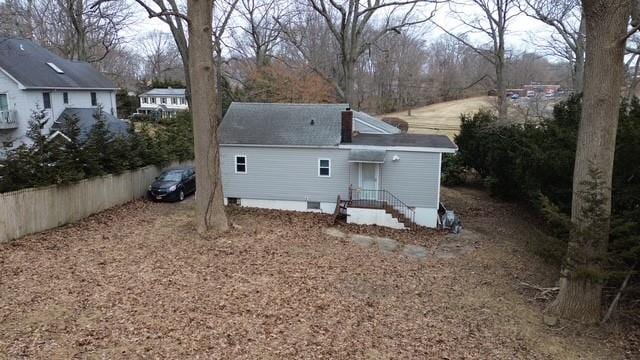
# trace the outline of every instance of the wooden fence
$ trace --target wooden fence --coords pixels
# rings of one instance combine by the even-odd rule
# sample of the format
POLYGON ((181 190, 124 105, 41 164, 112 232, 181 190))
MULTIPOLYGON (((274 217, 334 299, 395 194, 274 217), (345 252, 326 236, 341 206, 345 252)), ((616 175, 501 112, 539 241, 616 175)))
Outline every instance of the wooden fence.
POLYGON ((109 175, 83 180, 77 183, 19 190, 0 194, 0 243, 76 221, 88 216, 112 207, 143 197, 148 187, 160 173, 162 169, 154 166, 148 166, 132 171, 128 171, 118 175, 109 175))

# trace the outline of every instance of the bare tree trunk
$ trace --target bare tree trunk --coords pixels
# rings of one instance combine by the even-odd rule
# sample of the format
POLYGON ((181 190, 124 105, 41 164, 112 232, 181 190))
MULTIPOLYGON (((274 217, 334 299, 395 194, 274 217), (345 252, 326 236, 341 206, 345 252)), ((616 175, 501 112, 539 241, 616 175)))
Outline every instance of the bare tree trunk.
POLYGON ((495 66, 496 72, 496 85, 497 95, 498 117, 498 122, 501 124, 507 124, 507 109, 506 92, 506 88, 504 76, 504 48, 502 51, 502 57, 498 56, 495 66))
POLYGON ((586 20, 584 14, 581 18, 579 32, 576 37, 576 41, 575 62, 573 72, 573 84, 575 93, 580 93, 583 91, 584 77, 585 55, 585 37, 584 35, 586 31, 586 20))
POLYGON ((343 72, 344 80, 343 78, 344 99, 352 108, 356 108, 357 102, 355 91, 354 80, 354 66, 350 60, 345 60, 347 61, 343 61, 343 72))
POLYGON ((583 0, 584 15, 586 19, 586 56, 582 113, 579 127, 573 183, 572 214, 571 218, 573 227, 566 258, 561 273, 559 294, 550 307, 550 311, 561 316, 591 323, 597 322, 600 316, 601 306, 602 282, 598 279, 603 270, 602 260, 606 252, 609 234, 611 205, 611 188, 616 135, 624 70, 623 65, 626 29, 631 11, 630 1, 583 0), (599 183, 592 187, 595 180, 599 183))
POLYGON ((222 183, 220 173, 220 158, 217 131, 220 120, 216 105, 216 79, 213 55, 212 32, 212 16, 213 0, 188 0, 189 36, 189 64, 192 94, 191 107, 193 117, 194 145, 197 177, 196 214, 197 231, 204 235, 211 231, 228 231, 228 221, 225 213, 222 183))
POLYGON ((223 64, 222 49, 216 44, 215 57, 216 84, 216 108, 218 119, 222 119, 223 113, 223 91, 224 93, 223 84, 222 66, 223 64))

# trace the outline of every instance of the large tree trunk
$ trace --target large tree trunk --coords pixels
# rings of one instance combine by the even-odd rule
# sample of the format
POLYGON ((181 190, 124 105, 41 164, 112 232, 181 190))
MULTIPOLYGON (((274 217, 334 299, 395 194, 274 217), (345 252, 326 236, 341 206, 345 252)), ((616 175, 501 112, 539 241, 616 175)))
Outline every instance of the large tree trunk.
POLYGON ((224 208, 222 183, 220 173, 220 158, 217 134, 218 125, 220 120, 216 107, 216 81, 211 34, 212 30, 212 12, 213 0, 188 0, 189 34, 189 64, 191 84, 191 109, 193 116, 194 145, 197 180, 196 209, 196 223, 198 232, 204 235, 211 231, 227 231, 228 223, 224 208))
POLYGON ((583 90, 584 77, 585 55, 585 39, 584 35, 586 31, 586 21, 584 13, 581 18, 579 34, 577 35, 576 40, 575 62, 573 72, 573 85, 575 93, 581 93, 583 90))
POLYGON ((354 81, 354 64, 350 60, 346 60, 342 62, 343 64, 343 74, 344 78, 343 83, 344 99, 352 108, 356 108, 357 104, 354 81))
POLYGON ((564 317, 591 323, 597 322, 600 316, 602 289, 601 275, 603 270, 602 260, 606 253, 609 234, 609 220, 611 209, 611 188, 615 145, 624 68, 623 64, 626 29, 631 10, 629 1, 582 0, 586 22, 586 56, 582 112, 579 129, 573 183, 572 213, 571 218, 573 227, 566 258, 561 273, 559 294, 549 308, 552 312, 564 317))
POLYGON ((497 55, 495 64, 496 76, 497 99, 498 113, 498 120, 500 124, 506 124, 508 120, 507 107, 508 106, 506 96, 506 87, 504 75, 505 59, 505 52, 504 29, 502 31, 498 30, 498 44, 497 55))

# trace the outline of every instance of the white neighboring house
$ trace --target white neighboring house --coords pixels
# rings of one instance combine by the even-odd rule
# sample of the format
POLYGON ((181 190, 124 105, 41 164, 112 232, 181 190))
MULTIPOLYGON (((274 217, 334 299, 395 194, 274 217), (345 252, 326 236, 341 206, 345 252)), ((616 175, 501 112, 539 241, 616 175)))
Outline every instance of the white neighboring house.
POLYGON ((186 100, 185 89, 169 88, 155 88, 139 95, 140 101, 140 106, 138 109, 138 113, 139 113, 151 116, 155 118, 170 118, 176 116, 177 112, 189 110, 187 101, 186 100))
POLYGON ((122 129, 125 125, 115 118, 116 110, 116 94, 117 86, 86 62, 73 61, 61 58, 48 50, 26 39, 0 37, 0 158, 9 150, 30 141, 26 136, 29 121, 34 110, 45 109, 48 119, 43 129, 43 135, 61 134, 60 125, 64 113, 72 112, 78 115, 83 132, 85 134, 95 121, 92 115, 99 104, 103 107, 103 113, 110 129, 115 127, 122 129))

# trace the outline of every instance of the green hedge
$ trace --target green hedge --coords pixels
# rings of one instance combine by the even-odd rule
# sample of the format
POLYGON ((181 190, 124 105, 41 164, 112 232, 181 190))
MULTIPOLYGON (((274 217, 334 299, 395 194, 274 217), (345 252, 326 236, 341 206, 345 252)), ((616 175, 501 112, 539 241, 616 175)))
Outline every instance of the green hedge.
MULTIPOLYGON (((455 139, 460 151, 454 158, 452 167, 475 169, 492 195, 511 200, 524 202, 530 206, 550 223, 555 235, 565 240, 569 233, 561 219, 568 217, 571 211, 572 189, 572 179, 581 106, 581 98, 573 97, 555 106, 552 117, 537 124, 499 126, 494 115, 485 111, 462 117, 461 130, 455 139)), ((621 107, 614 165, 611 245, 612 261, 627 263, 639 255, 640 233, 640 102, 635 98, 630 104, 624 103, 621 107)), ((443 175, 456 171, 443 166, 443 175)), ((560 259, 563 254, 557 254, 560 259)))
POLYGON ((0 193, 26 188, 74 182, 86 178, 108 174, 115 174, 149 165, 163 166, 173 161, 182 161, 194 159, 192 122, 190 113, 184 112, 172 119, 161 124, 141 124, 136 130, 133 123, 127 136, 115 136, 107 130, 105 120, 96 115, 96 123, 87 137, 81 141, 77 118, 65 119, 63 132, 70 138, 56 137, 51 140, 40 131, 48 120, 43 110, 35 110, 31 118, 28 136, 34 142, 30 145, 23 145, 9 152, 6 159, 0 161, 0 193))

